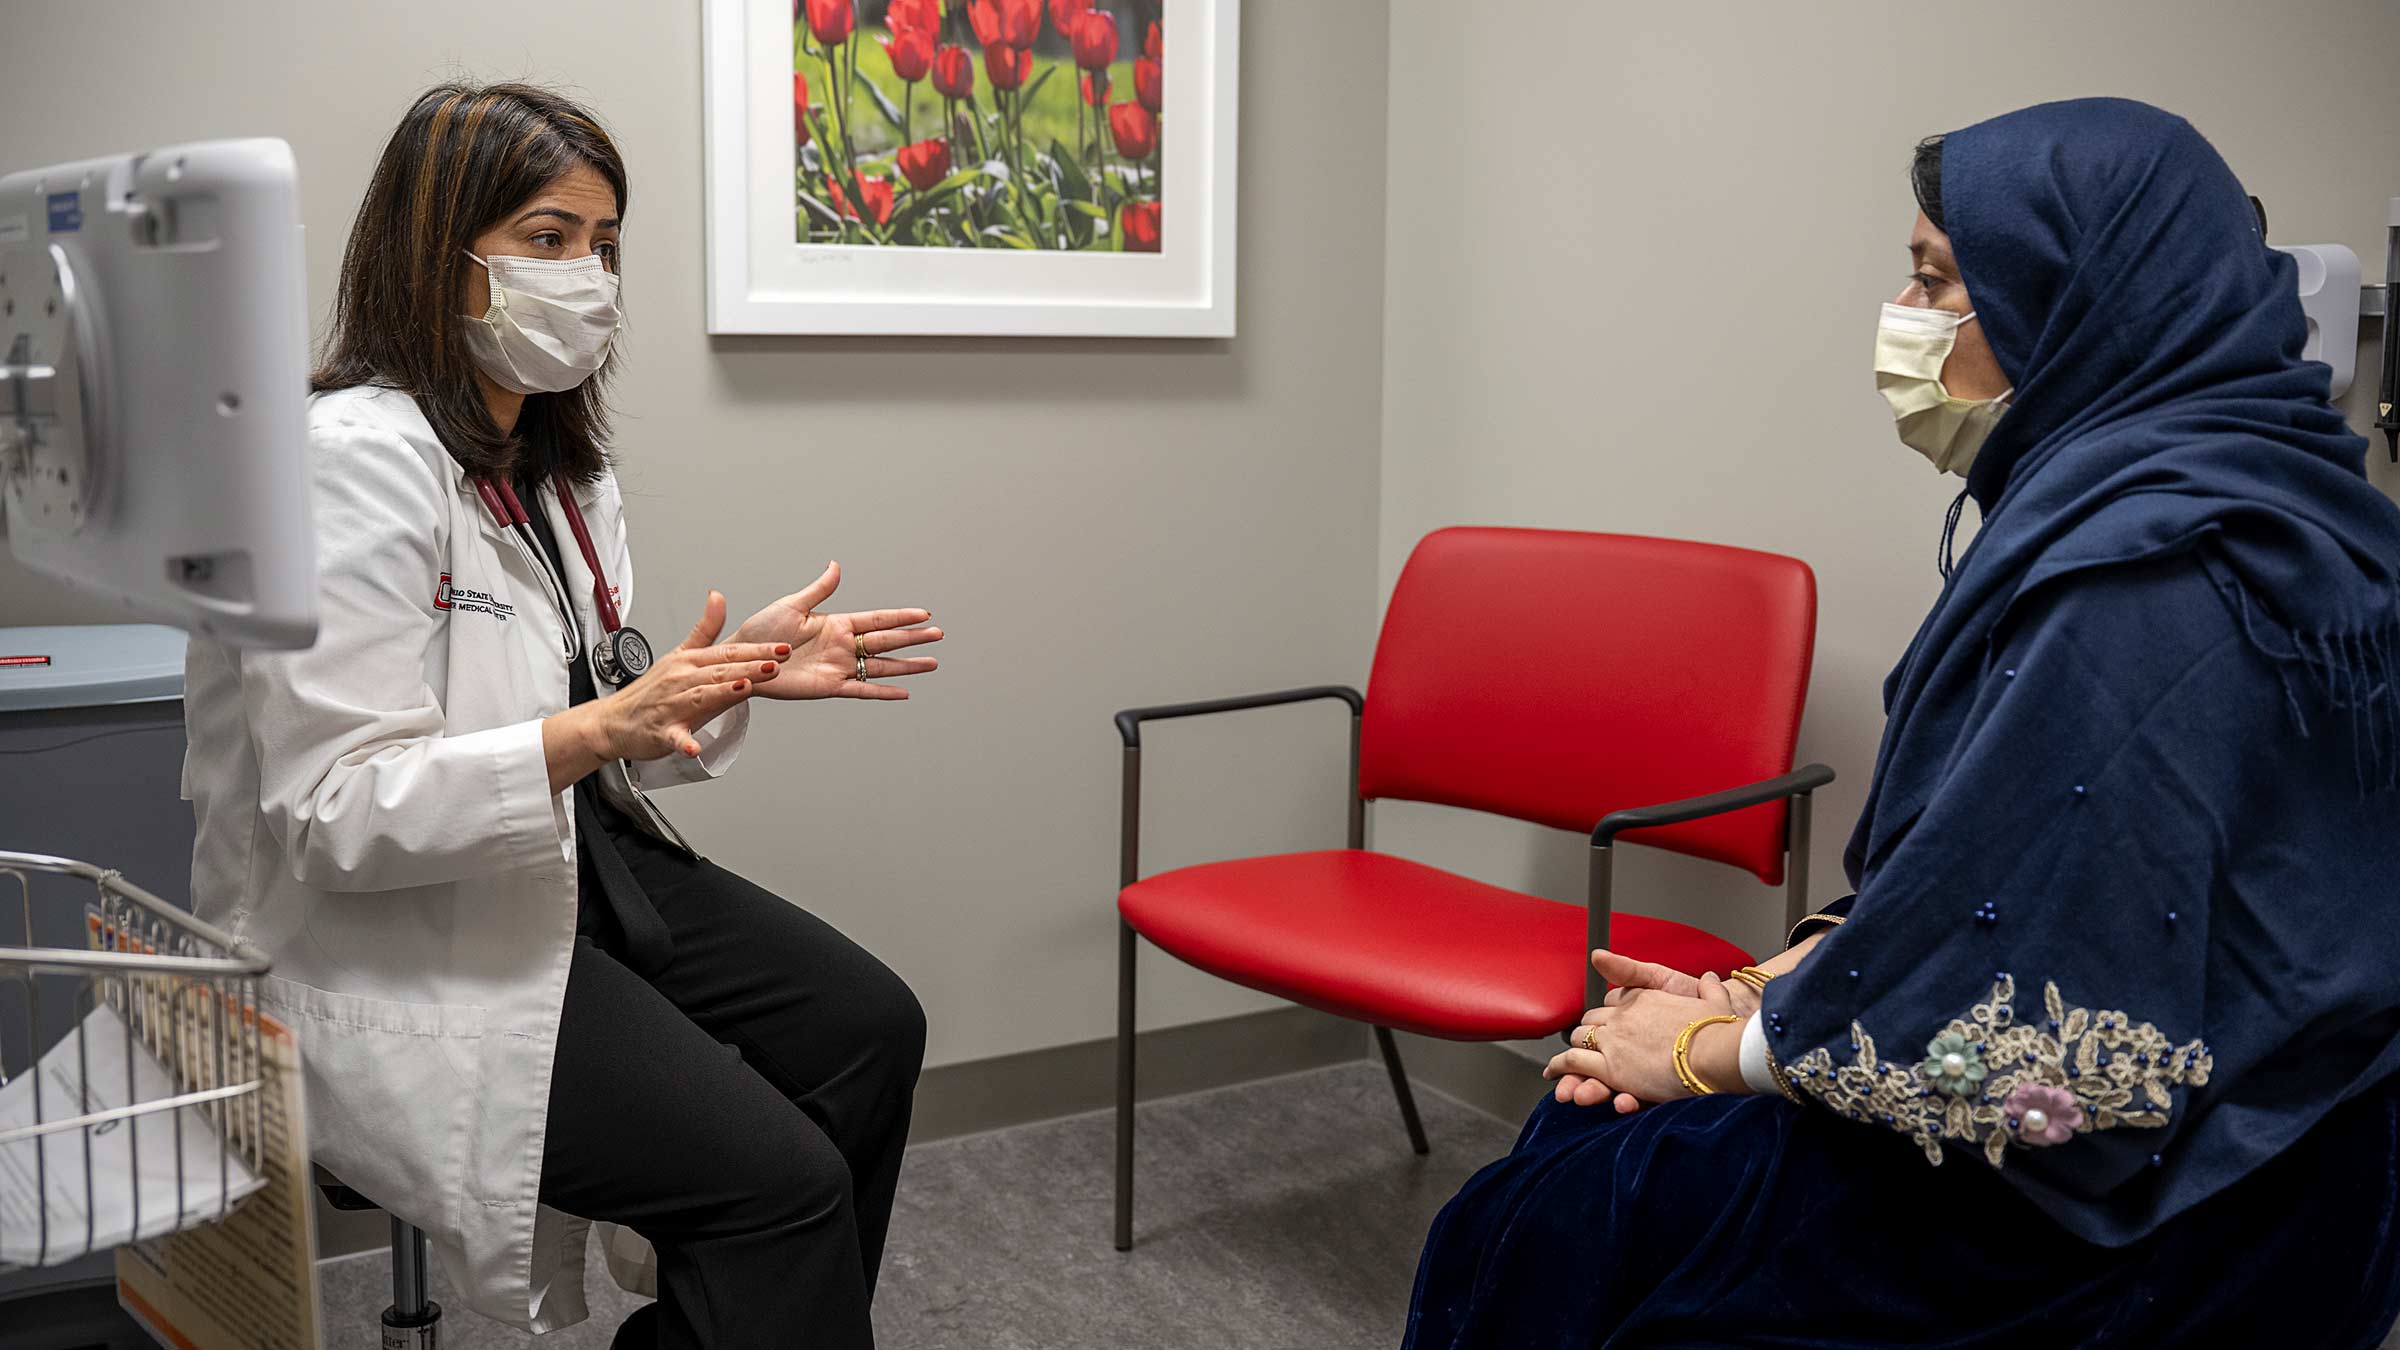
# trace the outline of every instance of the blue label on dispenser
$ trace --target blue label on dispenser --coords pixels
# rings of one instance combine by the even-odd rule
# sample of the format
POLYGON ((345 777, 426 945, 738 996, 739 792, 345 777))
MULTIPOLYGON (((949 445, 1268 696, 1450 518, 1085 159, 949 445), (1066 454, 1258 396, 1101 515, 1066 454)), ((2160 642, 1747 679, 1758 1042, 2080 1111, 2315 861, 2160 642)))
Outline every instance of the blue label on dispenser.
POLYGON ((48 211, 48 228, 51 233, 62 233, 79 231, 83 222, 83 215, 80 204, 80 192, 50 194, 47 199, 48 211))

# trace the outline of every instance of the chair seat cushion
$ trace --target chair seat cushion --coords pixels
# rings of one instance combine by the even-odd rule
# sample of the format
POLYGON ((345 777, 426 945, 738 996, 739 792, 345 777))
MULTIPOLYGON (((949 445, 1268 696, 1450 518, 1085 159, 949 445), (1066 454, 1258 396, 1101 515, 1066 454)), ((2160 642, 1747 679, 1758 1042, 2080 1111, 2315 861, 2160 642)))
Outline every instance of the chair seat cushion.
MULTIPOLYGON (((1369 851, 1330 850, 1210 863, 1162 873, 1122 890, 1119 911, 1134 929, 1171 955, 1229 981, 1355 1020, 1455 1040, 1523 1039, 1551 1034, 1578 1023, 1584 1009, 1585 908, 1506 890, 1401 858, 1369 851)), ((1612 945, 1623 954, 1693 972, 1727 972, 1751 961, 1747 953, 1703 930, 1669 920, 1619 913, 1611 918, 1612 945)))

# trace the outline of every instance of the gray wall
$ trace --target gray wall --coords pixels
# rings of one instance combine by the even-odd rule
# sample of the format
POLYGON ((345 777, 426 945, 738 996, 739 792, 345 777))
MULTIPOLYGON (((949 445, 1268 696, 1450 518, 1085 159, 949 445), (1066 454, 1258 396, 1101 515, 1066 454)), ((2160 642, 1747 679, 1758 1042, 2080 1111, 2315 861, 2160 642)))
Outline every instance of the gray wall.
MULTIPOLYGON (((320 315, 373 157, 415 91, 451 75, 555 81, 596 106, 619 133, 633 179, 625 246, 629 324, 619 437, 642 593, 637 622, 679 636, 710 585, 726 590, 740 615, 841 559, 856 607, 921 602, 951 631, 946 667, 911 704, 769 706, 734 777, 666 799, 704 851, 819 913, 892 963, 925 998, 935 1065, 1090 1039, 1113 1030, 1117 743, 1106 714, 1131 704, 1364 676, 1373 633, 1380 381, 1385 9, 1367 0, 1245 7, 1239 340, 1230 343, 712 340, 703 335, 700 18, 692 0, 537 6, 441 0, 385 5, 223 0, 204 5, 45 0, 8 7, 8 78, 0 81, 0 164, 18 167, 196 137, 267 134, 291 140, 302 168, 311 294, 320 315)), ((1340 840, 1343 719, 1320 707, 1156 736, 1151 817, 1155 865, 1340 840)), ((1145 986, 1145 1024, 1184 1023, 1270 1004, 1160 961, 1145 986)), ((76 621, 82 609, 20 573, 0 568, 0 623, 76 621)))
MULTIPOLYGON (((1869 375, 1876 306, 1901 289, 1913 206, 1904 172, 1916 139, 2029 103, 2093 93, 2140 97, 2190 117, 2268 205, 2274 242, 2346 242, 2381 280, 2386 199, 2400 192, 2400 87, 2388 70, 2400 17, 2388 1, 2035 0, 2013 5, 1840 4, 1552 5, 1510 0, 1461 25, 1452 4, 1398 0, 1392 5, 1381 582, 1388 588, 1417 537, 1448 523, 1522 524, 1681 536, 1789 552, 1816 568, 1821 614, 1814 682, 1798 751, 1843 775, 1819 802, 1818 896, 1842 895, 1839 854, 1872 769, 1881 679, 1939 589, 1933 562, 1943 511, 1957 487, 1899 444, 1869 375)), ((1377 807, 1380 845, 1561 898, 1581 898, 1585 847, 1560 833, 1418 806, 1377 807)), ((1616 890, 1622 908, 1700 922, 1762 951, 1777 943, 1781 897, 1730 869, 1629 849, 1616 890)), ((2355 427, 2371 421, 2372 376, 2347 400, 2355 427)), ((2373 473, 2388 491, 2400 485, 2378 442, 2373 473)))

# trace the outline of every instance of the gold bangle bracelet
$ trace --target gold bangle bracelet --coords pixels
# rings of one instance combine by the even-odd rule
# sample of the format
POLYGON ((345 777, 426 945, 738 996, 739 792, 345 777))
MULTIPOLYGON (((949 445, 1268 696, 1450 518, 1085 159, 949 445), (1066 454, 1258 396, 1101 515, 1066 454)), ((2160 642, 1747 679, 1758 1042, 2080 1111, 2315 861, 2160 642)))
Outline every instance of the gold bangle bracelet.
POLYGON ((1717 1091, 1698 1075, 1690 1064, 1690 1052, 1693 1039, 1701 1028, 1715 1024, 1736 1022, 1742 1019, 1732 1015, 1716 1015, 1697 1019, 1687 1025, 1677 1037, 1673 1047, 1673 1066, 1680 1082, 1693 1096, 1714 1095, 1717 1091))
POLYGON ((1738 968, 1732 972, 1732 978, 1741 981, 1762 994, 1766 984, 1777 976, 1754 965, 1738 968))

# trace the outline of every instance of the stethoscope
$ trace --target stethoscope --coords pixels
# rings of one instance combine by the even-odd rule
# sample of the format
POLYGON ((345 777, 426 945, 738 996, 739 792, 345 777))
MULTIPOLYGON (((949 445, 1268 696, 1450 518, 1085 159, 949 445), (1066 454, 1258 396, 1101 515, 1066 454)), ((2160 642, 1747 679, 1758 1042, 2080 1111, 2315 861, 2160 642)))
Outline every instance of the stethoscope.
MULTIPOLYGON (((595 678, 612 688, 619 688, 646 673, 654 658, 648 641, 638 630, 623 624, 570 482, 562 473, 554 477, 553 484, 562 511, 592 577, 594 605, 604 633, 590 648, 595 678)), ((556 579, 525 508, 508 483, 473 476, 470 480, 484 504, 533 565, 561 616, 565 659, 570 667, 581 644, 581 626, 567 597, 562 577, 556 579)))

